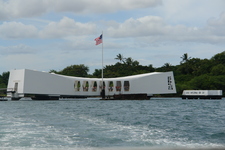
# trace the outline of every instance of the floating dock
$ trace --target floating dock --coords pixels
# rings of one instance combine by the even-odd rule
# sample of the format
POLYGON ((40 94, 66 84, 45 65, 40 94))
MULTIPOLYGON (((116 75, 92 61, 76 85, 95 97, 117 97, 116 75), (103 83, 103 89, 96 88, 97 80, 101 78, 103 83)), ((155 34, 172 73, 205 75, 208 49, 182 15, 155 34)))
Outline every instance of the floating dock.
POLYGON ((182 99, 222 99, 222 92, 223 94, 222 90, 184 90, 182 96, 181 95, 182 99))

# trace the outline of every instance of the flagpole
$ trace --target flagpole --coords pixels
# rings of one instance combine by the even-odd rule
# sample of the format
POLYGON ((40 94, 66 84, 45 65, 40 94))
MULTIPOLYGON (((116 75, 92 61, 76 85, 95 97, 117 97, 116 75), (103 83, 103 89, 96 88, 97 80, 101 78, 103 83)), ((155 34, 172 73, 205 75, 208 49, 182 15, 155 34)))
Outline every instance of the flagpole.
POLYGON ((103 81, 104 83, 103 78, 103 30, 102 32, 102 90, 101 94, 102 92, 101 96, 102 94, 102 99, 105 99, 105 92, 104 85, 103 81))
POLYGON ((102 76, 101 74, 102 78, 102 84, 100 85, 101 87, 101 93, 100 93, 102 97, 102 99, 105 99, 105 91, 103 81, 104 83, 103 78, 103 68, 104 70, 103 63, 103 30, 102 33, 99 37, 95 39, 96 43, 96 45, 102 44, 102 76))
POLYGON ((103 30, 102 33, 102 88, 104 86, 103 83, 103 30))

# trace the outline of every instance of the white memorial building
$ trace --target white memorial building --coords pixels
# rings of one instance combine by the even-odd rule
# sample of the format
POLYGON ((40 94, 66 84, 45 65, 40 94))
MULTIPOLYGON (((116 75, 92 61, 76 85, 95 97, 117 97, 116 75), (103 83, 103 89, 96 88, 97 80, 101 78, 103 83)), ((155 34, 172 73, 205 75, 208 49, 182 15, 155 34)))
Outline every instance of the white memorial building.
POLYGON ((75 77, 56 74, 32 70, 24 69, 19 70, 11 70, 10 73, 7 90, 7 97, 9 97, 13 100, 17 100, 24 97, 30 97, 33 99, 44 99, 42 100, 65 98, 93 97, 101 97, 101 92, 104 88, 105 97, 109 98, 118 95, 131 95, 146 94, 149 99, 153 94, 169 94, 176 93, 176 89, 175 84, 173 72, 156 72, 136 75, 123 77, 113 78, 91 78, 75 77))

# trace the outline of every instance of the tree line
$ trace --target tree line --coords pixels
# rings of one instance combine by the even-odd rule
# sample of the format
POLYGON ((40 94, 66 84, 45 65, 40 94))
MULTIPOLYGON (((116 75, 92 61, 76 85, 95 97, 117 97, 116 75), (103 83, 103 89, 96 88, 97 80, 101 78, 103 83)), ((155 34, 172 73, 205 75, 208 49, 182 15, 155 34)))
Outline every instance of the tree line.
MULTIPOLYGON (((121 54, 119 54, 114 58, 119 61, 112 65, 108 65, 104 66, 104 78, 110 78, 127 76, 146 73, 155 72, 162 72, 173 71, 174 73, 175 80, 177 91, 176 96, 180 96, 183 90, 223 90, 225 93, 225 51, 215 55, 209 59, 192 58, 188 56, 188 53, 183 54, 180 58, 181 58, 180 64, 174 66, 169 63, 165 63, 162 67, 154 68, 152 64, 146 65, 147 66, 142 65, 136 60, 130 57, 126 58, 121 54)), ((52 70, 48 72, 53 72, 58 74, 70 76, 84 77, 95 78, 101 78, 102 69, 96 69, 92 74, 88 74, 89 70, 89 67, 82 64, 74 65, 68 66, 60 71, 52 70)), ((7 87, 9 72, 3 72, 0 76, 0 88, 4 88, 7 87)))

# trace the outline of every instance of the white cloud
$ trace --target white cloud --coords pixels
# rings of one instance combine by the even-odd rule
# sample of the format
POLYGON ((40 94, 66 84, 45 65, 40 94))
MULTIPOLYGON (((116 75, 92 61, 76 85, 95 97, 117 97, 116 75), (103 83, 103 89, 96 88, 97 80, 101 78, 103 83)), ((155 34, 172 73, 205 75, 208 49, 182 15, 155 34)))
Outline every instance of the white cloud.
MULTIPOLYGON (((141 41, 146 43, 153 42, 166 42, 173 41, 171 42, 181 41, 185 42, 216 43, 222 43, 225 39, 225 13, 222 13, 219 18, 213 18, 208 20, 207 24, 203 27, 187 26, 183 24, 172 25, 165 21, 162 17, 154 16, 146 16, 135 19, 133 18, 128 19, 121 23, 114 21, 110 21, 105 23, 106 35, 113 38, 133 38, 143 40, 141 41)), ((83 23, 77 22, 73 19, 67 17, 63 17, 62 19, 57 22, 50 22, 43 27, 39 28, 33 25, 27 25, 20 22, 4 22, 0 27, 0 37, 4 39, 15 39, 38 38, 44 39, 49 38, 64 38, 74 36, 79 38, 83 36, 96 34, 97 29, 98 27, 97 23, 91 22, 83 23)))
POLYGON ((0 0, 0 20, 7 19, 20 18, 36 16, 39 16, 47 12, 53 11, 58 12, 64 12, 85 13, 87 14, 92 13, 104 13, 115 12, 121 10, 128 10, 140 8, 145 8, 157 6, 161 4, 161 0, 106 0, 94 0, 96 1, 90 0, 5 0, 0 0))
POLYGON ((27 25, 20 22, 4 22, 4 23, 0 25, 0 38, 5 39, 17 39, 36 38, 63 38, 69 36, 81 36, 89 34, 92 34, 96 32, 96 25, 93 23, 86 23, 76 22, 72 19, 67 17, 63 17, 59 22, 51 22, 46 25, 42 28, 38 30, 38 27, 37 27, 33 25, 27 25))
POLYGON ((96 1, 88 0, 77 1, 71 0, 57 0, 54 6, 54 10, 57 11, 68 11, 78 13, 104 13, 115 12, 121 10, 129 10, 133 9, 142 8, 154 7, 160 5, 161 5, 162 1, 160 0, 117 0, 94 0, 96 1))
POLYGON ((40 32, 40 36, 44 38, 59 38, 67 36, 72 36, 72 35, 76 36, 80 36, 89 34, 93 34, 96 30, 96 25, 92 23, 84 23, 76 22, 72 19, 67 17, 63 17, 59 22, 51 22, 40 32))
POLYGON ((209 24, 206 24, 205 27, 190 27, 182 24, 178 25, 171 25, 167 23, 163 20, 163 18, 156 16, 147 16, 136 19, 131 18, 127 20, 126 20, 122 23, 113 24, 112 26, 108 27, 107 33, 111 36, 117 38, 126 38, 131 37, 136 38, 140 37, 141 40, 145 39, 144 41, 164 42, 169 41, 189 42, 218 43, 222 43, 225 39, 225 13, 222 13, 219 19, 213 19, 209 21, 209 24))
MULTIPOLYGON (((155 16, 146 16, 136 19, 132 18, 128 19, 121 23, 114 21, 110 21, 105 24, 106 31, 106 35, 113 38, 134 38, 138 39, 138 36, 142 41, 142 42, 146 41, 146 43, 153 42, 179 41, 188 42, 222 43, 225 39, 225 13, 222 13, 219 18, 209 19, 207 23, 204 27, 187 26, 182 24, 176 25, 171 25, 167 22, 161 17, 155 16)), ((83 23, 77 22, 73 19, 67 17, 63 17, 62 19, 57 22, 50 22, 43 27, 39 28, 33 25, 27 25, 20 22, 4 22, 0 27, 0 37, 4 39, 17 39, 36 38, 40 38, 44 39, 49 38, 64 38, 74 36, 79 38, 83 36, 96 34, 97 28, 97 23, 91 22, 83 23)))
POLYGON ((109 27, 107 33, 108 31, 110 35, 114 37, 132 37, 143 36, 147 36, 160 35, 165 33, 165 28, 163 27, 166 27, 164 23, 162 18, 155 16, 146 16, 141 18, 135 19, 131 18, 125 21, 125 22, 118 25, 109 27))
POLYGON ((225 13, 221 13, 225 7, 225 0, 197 0, 105 0, 39 0, 0 0, 0 20, 4 21, 0 23, 0 43, 1 61, 10 62, 2 67, 28 68, 42 70, 59 68, 60 69, 72 64, 83 64, 97 68, 101 68, 101 46, 95 46, 94 38, 100 35, 102 30, 104 31, 104 52, 105 64, 109 64, 115 62, 114 58, 118 53, 122 53, 126 57, 131 57, 144 65, 153 64, 153 66, 161 66, 165 63, 170 63, 174 65, 179 64, 181 54, 188 53, 192 57, 208 58, 213 55, 224 50, 225 32, 225 13), (27 65, 27 61, 33 62, 27 65))
POLYGON ((208 30, 213 34, 220 36, 223 36, 224 38, 225 34, 225 12, 223 12, 218 19, 213 18, 208 20, 208 24, 207 29, 208 30))
POLYGON ((1 38, 10 39, 16 39, 29 38, 33 38, 37 36, 37 31, 38 31, 35 26, 31 25, 26 25, 20 22, 5 22, 1 25, 0 26, 0 36, 1 38))
POLYGON ((218 27, 225 26, 225 12, 224 12, 222 13, 221 13, 219 18, 218 19, 214 18, 209 19, 208 21, 208 25, 211 26, 218 26, 216 27, 220 26, 218 27))
POLYGON ((51 6, 51 0, 14 0, 0 0, 0 20, 17 18, 30 17, 34 16, 38 16, 44 13, 45 13, 50 10, 48 7, 51 6))
POLYGON ((16 55, 20 54, 18 55, 25 54, 31 54, 35 53, 36 50, 33 48, 29 46, 22 44, 18 44, 20 45, 10 46, 5 47, 1 46, 0 49, 0 54, 3 55, 16 55))
POLYGON ((164 18, 166 22, 168 22, 171 24, 176 25, 181 23, 189 26, 193 26, 194 25, 200 27, 204 26, 206 22, 206 20, 212 17, 216 16, 221 13, 221 9, 223 11, 225 7, 225 1, 223 0, 214 0, 213 2, 210 0, 197 0, 199 1, 193 0, 163 0, 163 4, 162 7, 158 7, 160 16, 164 18))

